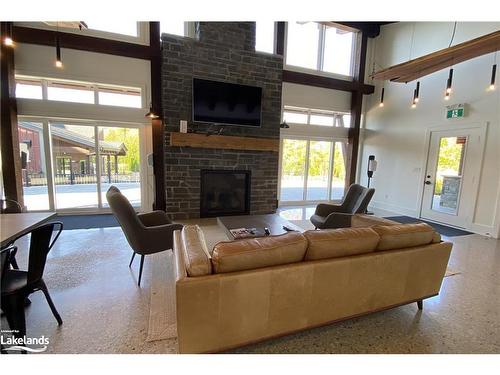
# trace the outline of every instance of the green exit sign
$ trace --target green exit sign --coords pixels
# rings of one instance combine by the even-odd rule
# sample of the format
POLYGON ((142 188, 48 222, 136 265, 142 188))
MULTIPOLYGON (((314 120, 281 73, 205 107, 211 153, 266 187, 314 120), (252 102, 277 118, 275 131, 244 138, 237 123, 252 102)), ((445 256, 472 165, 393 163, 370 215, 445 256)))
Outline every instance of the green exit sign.
POLYGON ((465 104, 457 104, 455 105, 447 106, 446 109, 446 118, 448 119, 465 117, 466 113, 465 108, 465 104))

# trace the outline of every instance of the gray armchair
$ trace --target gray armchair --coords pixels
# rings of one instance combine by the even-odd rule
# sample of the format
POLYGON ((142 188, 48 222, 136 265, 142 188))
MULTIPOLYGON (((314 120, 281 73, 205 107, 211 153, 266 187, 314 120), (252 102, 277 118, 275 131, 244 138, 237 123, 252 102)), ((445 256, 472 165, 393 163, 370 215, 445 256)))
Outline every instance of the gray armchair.
POLYGON ((126 197, 115 186, 111 186, 106 193, 106 197, 109 205, 112 211, 120 225, 133 251, 134 251, 129 265, 130 268, 136 254, 142 255, 141 256, 138 284, 140 286, 145 255, 156 253, 167 250, 172 249, 173 245, 173 232, 183 228, 182 224, 173 224, 164 211, 154 211, 149 213, 137 214, 126 197))
POLYGON ((328 204, 318 204, 314 213, 310 219, 312 223, 316 228, 323 229, 329 229, 351 227, 351 219, 354 214, 358 214, 365 213, 368 205, 375 191, 373 188, 366 188, 358 184, 352 184, 340 205, 328 204))

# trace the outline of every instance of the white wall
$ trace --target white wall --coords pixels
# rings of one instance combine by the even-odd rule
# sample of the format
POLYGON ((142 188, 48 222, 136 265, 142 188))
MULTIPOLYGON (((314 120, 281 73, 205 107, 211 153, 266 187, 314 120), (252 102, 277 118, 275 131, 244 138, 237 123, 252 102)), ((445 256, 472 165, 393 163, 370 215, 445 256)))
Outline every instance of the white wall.
POLYGON ((317 109, 330 110, 345 112, 350 112, 351 98, 351 93, 347 92, 297 84, 285 82, 283 84, 282 91, 283 105, 293 106, 317 109))
MULTIPOLYGON (((368 156, 374 154, 379 162, 379 167, 374 176, 373 185, 376 189, 373 206, 408 215, 419 216, 419 193, 422 182, 422 171, 427 155, 425 142, 427 129, 438 126, 460 124, 488 124, 488 128, 484 158, 482 166, 478 196, 472 224, 468 229, 478 233, 488 233, 496 237, 500 236, 500 91, 488 91, 494 54, 488 54, 454 66, 453 89, 451 100, 447 102, 443 98, 448 68, 421 78, 420 101, 416 109, 410 108, 415 82, 407 84, 385 82, 385 107, 378 108, 382 83, 377 80, 375 94, 366 99, 360 156, 359 181, 366 183, 366 165, 368 156), (463 102, 470 104, 469 116, 460 120, 445 120, 445 105, 463 102)), ((377 64, 377 70, 414 58, 448 47, 453 29, 453 23, 421 22, 414 23, 403 22, 383 26, 380 36, 370 42, 369 60, 367 70, 371 71, 374 57, 377 64)), ((467 23, 459 22, 453 44, 457 44, 500 29, 500 23, 467 23)), ((497 74, 497 83, 500 78, 497 74)))

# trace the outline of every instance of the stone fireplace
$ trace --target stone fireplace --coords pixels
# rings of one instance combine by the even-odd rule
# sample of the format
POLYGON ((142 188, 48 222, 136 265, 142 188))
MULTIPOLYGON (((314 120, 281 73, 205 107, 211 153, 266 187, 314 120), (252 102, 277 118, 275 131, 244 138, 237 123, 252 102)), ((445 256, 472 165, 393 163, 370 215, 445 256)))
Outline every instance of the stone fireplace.
POLYGON ((264 142, 270 140, 279 142, 283 61, 282 56, 256 52, 254 47, 255 43, 255 22, 198 22, 195 38, 185 38, 162 34, 162 86, 163 118, 165 125, 165 177, 167 212, 174 219, 197 218, 201 216, 218 216, 213 212, 208 214, 201 206, 202 200, 202 177, 205 170, 218 171, 248 172, 251 179, 248 195, 248 205, 242 213, 258 214, 275 212, 277 204, 278 166, 279 153, 277 148, 273 150, 262 149, 256 141, 257 147, 241 147, 238 136, 247 139, 260 139, 264 142), (192 83, 194 77, 198 78, 262 87, 262 127, 225 126, 223 135, 229 140, 224 147, 218 148, 211 144, 218 136, 205 136, 205 145, 184 143, 180 145, 172 141, 171 133, 179 131, 179 120, 187 120, 189 135, 206 132, 211 124, 194 123, 192 119, 192 83))

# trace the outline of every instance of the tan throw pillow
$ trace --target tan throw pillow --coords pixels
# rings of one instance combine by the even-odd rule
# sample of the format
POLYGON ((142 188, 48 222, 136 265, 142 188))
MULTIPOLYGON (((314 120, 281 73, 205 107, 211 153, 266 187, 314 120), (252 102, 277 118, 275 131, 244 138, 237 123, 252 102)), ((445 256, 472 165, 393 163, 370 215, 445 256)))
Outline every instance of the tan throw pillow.
POLYGON ((299 262, 303 260, 307 246, 307 239, 300 233, 296 232, 292 232, 277 236, 270 236, 232 241, 224 242, 220 242, 214 246, 212 254, 212 264, 215 273, 221 273, 239 271, 299 262))
POLYGON ((414 247, 429 244, 433 241, 435 233, 434 229, 429 225, 425 223, 420 223, 416 224, 406 224, 386 226, 375 226, 371 228, 380 235, 380 240, 376 250, 378 251, 414 247))
POLYGON ((212 270, 209 252, 207 248, 203 232, 198 225, 188 225, 183 227, 181 234, 183 245, 183 253, 187 274, 191 277, 208 275, 212 273, 212 270))
POLYGON ((372 252, 375 250, 379 241, 379 236, 375 231, 370 228, 344 228, 340 229, 314 230, 307 231, 303 234, 309 242, 305 260, 313 260, 342 257, 372 252))

